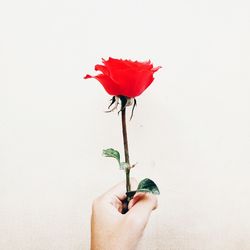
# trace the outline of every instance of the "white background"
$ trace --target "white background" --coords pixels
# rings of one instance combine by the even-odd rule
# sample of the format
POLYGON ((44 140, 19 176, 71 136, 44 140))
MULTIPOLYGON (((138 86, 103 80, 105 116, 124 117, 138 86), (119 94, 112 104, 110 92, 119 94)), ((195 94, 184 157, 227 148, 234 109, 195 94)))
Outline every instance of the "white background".
POLYGON ((103 148, 112 147, 122 150, 122 143, 120 117, 115 113, 109 114, 104 113, 110 98, 96 80, 82 80, 86 73, 94 74, 93 67, 104 57, 127 58, 135 60, 152 60, 156 66, 164 66, 155 76, 155 82, 137 99, 138 105, 134 117, 128 126, 132 162, 139 162, 132 174, 139 180, 146 177, 154 179, 160 187, 159 208, 153 213, 138 250, 250 250, 250 52, 250 4, 248 0, 139 1, 135 0, 122 1, 118 0, 99 1, 13 0, 1 1, 0 9, 0 250, 72 250, 89 249, 89 226, 91 202, 97 196, 124 178, 123 173, 119 171, 114 160, 103 158, 101 152, 103 148))

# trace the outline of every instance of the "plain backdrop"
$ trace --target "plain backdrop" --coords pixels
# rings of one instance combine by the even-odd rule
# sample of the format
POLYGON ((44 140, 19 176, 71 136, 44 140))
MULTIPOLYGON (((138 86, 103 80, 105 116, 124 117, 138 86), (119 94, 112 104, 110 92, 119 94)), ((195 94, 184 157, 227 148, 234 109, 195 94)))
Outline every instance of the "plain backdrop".
POLYGON ((86 73, 94 74, 94 65, 109 57, 137 60, 152 60, 155 66, 162 65, 162 69, 155 74, 155 81, 137 100, 138 104, 132 121, 128 123, 129 140, 132 163, 139 162, 131 174, 139 180, 149 176, 156 181, 161 191, 158 210, 154 211, 138 248, 140 250, 250 250, 250 38, 250 2, 246 0, 195 0, 187 1, 107 0, 103 1, 69 0, 14 0, 0 1, 0 250, 80 250, 89 248, 89 225, 92 199, 124 179, 124 173, 118 170, 115 160, 102 157, 102 148, 114 147, 122 151, 122 141, 120 117, 116 112, 109 114, 104 113, 109 103, 110 97, 96 80, 82 80, 86 73))

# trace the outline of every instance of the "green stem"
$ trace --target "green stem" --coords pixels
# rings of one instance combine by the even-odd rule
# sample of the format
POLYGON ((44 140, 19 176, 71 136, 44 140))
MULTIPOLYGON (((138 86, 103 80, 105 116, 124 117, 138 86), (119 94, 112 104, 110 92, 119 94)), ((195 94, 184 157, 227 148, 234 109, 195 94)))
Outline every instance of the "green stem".
POLYGON ((126 171, 126 190, 127 192, 131 191, 130 176, 130 163, 129 158, 128 141, 127 135, 126 120, 126 107, 124 107, 122 111, 122 126, 123 140, 124 148, 125 162, 128 164, 129 168, 126 168, 125 173, 126 171))

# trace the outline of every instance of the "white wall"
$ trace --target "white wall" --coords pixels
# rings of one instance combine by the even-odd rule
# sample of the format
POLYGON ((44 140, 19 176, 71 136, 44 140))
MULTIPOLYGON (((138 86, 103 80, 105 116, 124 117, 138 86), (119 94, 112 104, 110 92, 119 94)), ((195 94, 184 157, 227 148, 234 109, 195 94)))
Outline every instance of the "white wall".
POLYGON ((111 146, 122 150, 120 120, 116 114, 104 114, 110 98, 95 80, 83 81, 84 73, 93 73, 93 66, 109 56, 142 60, 151 59, 155 64, 164 66, 156 75, 156 80, 144 94, 138 98, 138 106, 133 119, 128 126, 132 161, 140 163, 132 174, 139 179, 150 177, 157 182, 161 190, 158 210, 154 212, 138 249, 145 250, 225 250, 250 250, 250 152, 250 4, 248 0, 161 1, 115 0, 101 1, 12 0, 0 2, 0 215, 0 250, 73 250, 88 249, 90 209, 93 198, 124 178, 123 173, 117 170, 115 162, 101 156, 102 149, 111 146))

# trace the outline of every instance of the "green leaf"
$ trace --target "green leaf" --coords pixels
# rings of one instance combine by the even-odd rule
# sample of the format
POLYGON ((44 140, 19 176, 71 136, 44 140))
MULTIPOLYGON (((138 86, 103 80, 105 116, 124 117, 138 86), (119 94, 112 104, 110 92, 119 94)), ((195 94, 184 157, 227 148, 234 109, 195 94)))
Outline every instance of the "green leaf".
POLYGON ((107 157, 111 157, 116 159, 118 162, 120 167, 121 163, 120 162, 120 153, 116 150, 112 149, 114 148, 110 148, 108 149, 104 149, 103 152, 103 156, 107 157))
POLYGON ((116 150, 112 148, 108 148, 110 149, 104 149, 103 152, 103 156, 107 157, 111 157, 116 159, 118 162, 120 169, 120 170, 124 170, 128 168, 129 168, 129 164, 125 162, 121 162, 120 159, 120 153, 116 150))
POLYGON ((139 183, 139 184, 137 188, 138 189, 134 191, 130 191, 126 193, 126 194, 129 199, 133 199, 134 195, 138 192, 151 193, 157 195, 161 194, 160 193, 160 192, 156 184, 151 180, 147 178, 143 180, 139 183))
POLYGON ((151 180, 147 178, 145 179, 143 179, 139 184, 137 188, 136 192, 148 192, 154 194, 160 194, 160 192, 156 184, 151 180))

